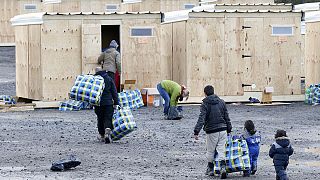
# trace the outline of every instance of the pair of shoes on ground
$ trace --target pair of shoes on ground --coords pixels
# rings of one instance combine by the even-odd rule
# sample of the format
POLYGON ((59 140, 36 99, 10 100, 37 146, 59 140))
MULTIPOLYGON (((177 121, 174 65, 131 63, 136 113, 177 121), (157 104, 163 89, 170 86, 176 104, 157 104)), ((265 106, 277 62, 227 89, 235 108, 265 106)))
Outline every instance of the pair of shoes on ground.
POLYGON ((106 128, 105 135, 100 135, 97 137, 100 142, 105 142, 106 144, 110 144, 112 142, 111 137, 111 129, 110 128, 106 128))
MULTIPOLYGON (((221 161, 220 164, 220 178, 222 179, 226 179, 227 177, 227 173, 226 168, 225 161, 221 161)), ((207 169, 205 174, 209 176, 215 176, 214 171, 214 167, 212 166, 215 166, 211 163, 208 163, 207 169)))

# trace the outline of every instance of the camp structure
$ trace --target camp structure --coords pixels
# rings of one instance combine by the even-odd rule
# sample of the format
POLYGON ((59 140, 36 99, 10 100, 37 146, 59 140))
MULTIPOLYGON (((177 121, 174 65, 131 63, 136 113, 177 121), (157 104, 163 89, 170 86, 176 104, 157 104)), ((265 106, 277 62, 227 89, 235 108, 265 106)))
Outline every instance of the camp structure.
POLYGON ((274 4, 274 0, 199 0, 200 4, 274 4))
POLYGON ((305 17, 306 26, 305 43, 305 64, 306 70, 305 68, 306 76, 306 86, 308 86, 312 84, 319 84, 320 82, 320 11, 313 11, 311 12, 306 12, 305 17))
POLYGON ((170 32, 166 25, 161 26, 161 15, 159 12, 151 13, 152 12, 122 13, 117 12, 109 13, 82 13, 40 13, 21 15, 14 17, 11 21, 13 26, 15 26, 16 46, 16 96, 24 98, 47 101, 63 100, 68 98, 68 93, 78 74, 94 74, 94 68, 98 66, 97 59, 100 54, 102 49, 106 48, 112 39, 119 41, 122 63, 122 80, 136 80, 136 88, 155 87, 158 82, 163 79, 170 79, 172 71, 171 67, 172 61, 171 55, 172 51, 171 37, 170 32))
POLYGON ((263 91, 265 87, 273 87, 274 91, 274 95, 296 95, 301 94, 301 56, 303 43, 300 32, 301 13, 295 13, 290 10, 282 11, 242 10, 215 10, 209 11, 190 12, 187 17, 182 17, 182 22, 178 17, 175 21, 173 16, 169 16, 169 20, 164 14, 164 23, 172 24, 173 34, 173 80, 186 84, 190 91, 192 97, 199 97, 203 96, 203 87, 209 84, 214 85, 216 94, 223 96, 240 96, 249 91, 263 91))

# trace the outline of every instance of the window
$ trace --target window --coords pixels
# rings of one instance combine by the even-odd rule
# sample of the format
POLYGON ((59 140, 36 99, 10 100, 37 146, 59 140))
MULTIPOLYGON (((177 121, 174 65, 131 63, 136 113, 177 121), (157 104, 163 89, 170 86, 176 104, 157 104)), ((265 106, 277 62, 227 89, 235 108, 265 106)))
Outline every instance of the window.
POLYGON ((195 7, 195 4, 184 4, 184 9, 191 9, 195 7))
POLYGON ((153 28, 149 28, 145 27, 146 28, 142 27, 144 28, 131 28, 131 36, 134 37, 149 37, 153 36, 153 28))
POLYGON ((37 9, 37 5, 35 4, 24 4, 24 10, 36 10, 37 9))
POLYGON ((293 26, 272 26, 272 35, 275 36, 292 36, 293 34, 293 26))
POLYGON ((106 11, 109 12, 115 12, 119 10, 119 5, 117 4, 106 4, 106 11))

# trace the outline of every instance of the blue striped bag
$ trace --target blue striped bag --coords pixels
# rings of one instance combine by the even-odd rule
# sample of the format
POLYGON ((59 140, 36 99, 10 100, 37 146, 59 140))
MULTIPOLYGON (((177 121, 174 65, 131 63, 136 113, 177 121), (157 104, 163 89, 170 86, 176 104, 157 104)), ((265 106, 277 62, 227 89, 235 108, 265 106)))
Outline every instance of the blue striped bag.
POLYGON ((60 103, 59 108, 60 111, 78 111, 84 109, 90 109, 91 107, 89 103, 84 101, 79 101, 68 99, 70 100, 65 101, 60 103))
POLYGON ((118 92, 119 105, 122 107, 129 107, 129 104, 128 99, 126 93, 127 92, 120 92, 119 94, 118 92))
POLYGON ((126 94, 128 102, 128 107, 131 109, 136 109, 137 108, 135 102, 134 103, 135 97, 135 93, 134 95, 133 91, 129 90, 131 91, 126 91, 126 94))
POLYGON ((145 106, 144 105, 141 93, 139 89, 135 89, 137 90, 132 91, 135 95, 134 104, 135 102, 136 108, 138 108, 145 106))
POLYGON ((76 100, 79 101, 85 101, 93 105, 99 106, 100 104, 100 99, 105 86, 103 77, 99 76, 87 75, 79 75, 77 77, 73 87, 71 88, 70 95, 70 99, 76 100))
POLYGON ((16 104, 16 100, 11 96, 7 95, 1 95, 0 97, 0 101, 2 101, 6 104, 16 104))
MULTIPOLYGON (((249 149, 246 140, 242 139, 238 136, 233 136, 229 135, 225 145, 225 149, 226 169, 228 173, 251 170, 251 167, 249 153, 249 149)), ((220 174, 220 164, 218 160, 217 162, 217 158, 214 163, 214 173, 216 174, 220 174)))
POLYGON ((126 109, 125 107, 117 110, 116 110, 113 116, 113 124, 114 128, 111 133, 111 137, 113 141, 120 140, 121 138, 135 130, 137 127, 132 114, 130 108, 127 107, 126 109))

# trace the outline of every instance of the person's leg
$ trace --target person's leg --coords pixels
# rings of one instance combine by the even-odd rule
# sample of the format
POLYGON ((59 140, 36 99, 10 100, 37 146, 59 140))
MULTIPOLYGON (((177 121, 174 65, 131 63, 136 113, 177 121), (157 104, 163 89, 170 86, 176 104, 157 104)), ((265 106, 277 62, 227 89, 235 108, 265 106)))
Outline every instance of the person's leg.
POLYGON ((112 131, 114 128, 112 122, 113 115, 114 111, 113 105, 108 105, 107 107, 106 105, 105 116, 105 126, 106 128, 110 128, 112 131))
POLYGON ((257 153, 256 151, 252 156, 252 161, 250 158, 251 162, 251 174, 255 174, 257 170, 257 164, 259 152, 259 149, 257 153))
POLYGON ((103 106, 95 106, 95 110, 94 110, 97 116, 97 121, 98 131, 101 137, 103 137, 105 134, 105 127, 103 115, 103 106))
POLYGON ((222 131, 217 133, 218 135, 218 139, 216 147, 216 150, 218 154, 218 159, 220 163, 220 165, 221 171, 220 169, 221 175, 221 179, 226 179, 227 177, 226 167, 225 150, 225 144, 227 140, 227 133, 226 131, 222 131))
POLYGON ((160 83, 157 85, 157 88, 159 92, 159 93, 164 100, 165 101, 164 108, 164 114, 167 115, 168 115, 168 111, 170 106, 170 97, 168 93, 166 92, 164 88, 163 89, 160 83))
POLYGON ((109 77, 111 77, 115 83, 115 73, 108 71, 107 73, 109 77))
POLYGON ((206 174, 207 175, 213 176, 214 174, 214 167, 215 159, 216 147, 218 138, 217 133, 212 133, 210 134, 206 134, 206 151, 207 149, 206 155, 208 164, 206 174))

